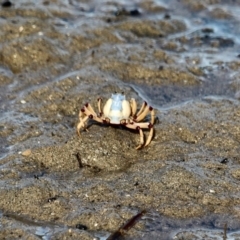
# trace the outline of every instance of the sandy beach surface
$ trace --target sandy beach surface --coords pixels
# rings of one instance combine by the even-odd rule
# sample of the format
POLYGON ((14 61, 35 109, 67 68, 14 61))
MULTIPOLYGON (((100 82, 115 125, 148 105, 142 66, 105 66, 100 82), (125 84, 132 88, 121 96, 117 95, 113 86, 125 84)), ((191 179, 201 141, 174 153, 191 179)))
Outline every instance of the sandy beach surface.
MULTIPOLYGON (((36 1, 19 0, 15 2, 2 1, 0 11, 0 239, 53 240, 59 239, 105 240, 136 214, 145 212, 127 231, 120 231, 121 235, 110 239, 163 239, 189 240, 196 239, 240 239, 240 94, 240 1, 208 0, 169 0, 99 1, 95 0, 83 1, 72 0, 36 1), (156 116, 154 137, 148 146, 140 150, 134 149, 140 142, 139 132, 120 126, 108 126, 88 120, 88 131, 82 131, 80 138, 76 133, 79 112, 85 103, 90 103, 97 112, 97 98, 102 97, 104 105, 113 92, 124 93, 127 99, 135 98, 139 109, 144 100, 154 108, 156 116)), ((144 129, 145 139, 149 134, 149 129, 144 129)), ((150 122, 150 114, 143 121, 150 122)))

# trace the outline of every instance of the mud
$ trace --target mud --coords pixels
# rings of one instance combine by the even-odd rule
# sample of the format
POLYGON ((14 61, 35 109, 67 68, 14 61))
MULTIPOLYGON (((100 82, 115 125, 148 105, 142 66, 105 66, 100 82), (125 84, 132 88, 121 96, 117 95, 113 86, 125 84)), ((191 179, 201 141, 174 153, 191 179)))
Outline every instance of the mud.
MULTIPOLYGON (((133 228, 123 234, 122 239, 204 239, 224 239, 224 234, 230 239, 240 238, 240 195, 239 191, 240 169, 239 164, 240 120, 239 21, 240 2, 234 1, 179 1, 122 1, 101 2, 97 1, 60 1, 19 1, 9 6, 3 3, 0 12, 0 158, 0 239, 106 239, 130 218, 145 209, 145 214, 133 228), (87 101, 97 110, 97 98, 102 96, 104 104, 114 91, 124 93, 128 99, 135 98, 139 107, 146 100, 156 111, 155 135, 149 146, 140 150, 134 150, 140 140, 138 132, 121 127, 102 125, 90 120, 87 131, 83 131, 80 138, 76 133, 79 111, 87 101)), ((148 137, 149 129, 143 132, 148 137)), ((149 115, 143 121, 149 121, 149 115)))

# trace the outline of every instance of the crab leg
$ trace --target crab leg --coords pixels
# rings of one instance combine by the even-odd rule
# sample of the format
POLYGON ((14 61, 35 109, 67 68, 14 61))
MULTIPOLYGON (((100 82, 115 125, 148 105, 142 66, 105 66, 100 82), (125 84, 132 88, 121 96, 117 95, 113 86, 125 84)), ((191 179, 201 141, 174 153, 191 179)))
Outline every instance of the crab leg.
POLYGON ((146 117, 149 112, 151 112, 151 123, 154 124, 155 118, 155 114, 153 109, 150 105, 149 108, 147 105, 140 115, 139 114, 135 120, 137 122, 141 121, 142 120, 146 117))
POLYGON ((151 111, 150 109, 151 113, 151 124, 154 125, 155 121, 155 112, 153 108, 151 111))
POLYGON ((103 120, 97 116, 97 115, 93 109, 90 104, 86 104, 80 111, 79 116, 79 122, 77 126, 77 132, 80 137, 80 132, 81 128, 85 128, 86 130, 86 123, 89 118, 101 123, 103 123, 103 120))
POLYGON ((152 126, 149 133, 149 135, 145 144, 144 147, 148 145, 150 144, 148 143, 150 143, 152 139, 154 134, 154 130, 152 126))
POLYGON ((133 97, 130 101, 131 111, 131 116, 133 116, 133 118, 136 114, 137 108, 137 104, 134 98, 133 97))
POLYGON ((79 113, 79 119, 80 121, 84 118, 85 114, 81 111, 79 113))
POLYGON ((150 123, 146 122, 148 123, 133 123, 136 125, 140 127, 141 128, 150 128, 149 136, 148 137, 146 141, 146 142, 143 147, 144 147, 150 144, 150 143, 152 139, 154 134, 154 130, 153 126, 155 119, 155 114, 153 109, 151 112, 151 121, 150 123))
POLYGON ((152 126, 152 124, 148 122, 144 123, 140 123, 132 122, 125 125, 128 128, 132 129, 139 130, 140 138, 140 143, 141 143, 140 145, 135 148, 137 149, 141 149, 142 147, 146 147, 151 141, 154 134, 153 124, 152 126), (150 128, 149 136, 148 136, 147 140, 144 145, 144 135, 142 129, 148 129, 146 128, 150 128))
POLYGON ((80 111, 83 111, 88 117, 89 118, 101 123, 103 123, 103 120, 97 116, 97 115, 92 109, 89 103, 88 106, 84 106, 84 108, 80 111))
POLYGON ((102 109, 102 99, 100 98, 98 98, 98 107, 99 115, 101 116, 103 112, 102 109))
POLYGON ((83 113, 91 118, 94 116, 98 116, 97 115, 89 103, 85 104, 85 106, 81 109, 81 113, 82 111, 83 113))
POLYGON ((144 145, 144 136, 143 132, 141 128, 139 128, 140 140, 140 145, 139 145, 134 149, 138 149, 137 150, 142 148, 144 145))
POLYGON ((136 147, 136 149, 140 149, 149 145, 152 139, 154 134, 154 130, 152 125, 150 124, 149 123, 148 128, 150 128, 149 136, 148 137, 144 145, 144 139, 143 132, 141 128, 139 128, 140 138, 140 143, 141 143, 140 145, 136 147))
POLYGON ((142 113, 144 109, 147 105, 148 104, 144 101, 140 109, 136 115, 137 117, 142 113))
POLYGON ((81 128, 86 128, 86 123, 88 119, 88 118, 87 114, 84 118, 80 118, 80 121, 77 126, 77 133, 80 137, 80 132, 81 128))
POLYGON ((90 111, 92 115, 97 115, 89 103, 85 104, 84 108, 85 108, 90 111))
POLYGON ((142 130, 140 126, 136 126, 134 123, 133 121, 133 123, 129 123, 125 125, 127 127, 131 129, 138 130, 139 130, 140 138, 140 145, 137 146, 136 149, 139 149, 143 147, 144 145, 144 135, 142 130))

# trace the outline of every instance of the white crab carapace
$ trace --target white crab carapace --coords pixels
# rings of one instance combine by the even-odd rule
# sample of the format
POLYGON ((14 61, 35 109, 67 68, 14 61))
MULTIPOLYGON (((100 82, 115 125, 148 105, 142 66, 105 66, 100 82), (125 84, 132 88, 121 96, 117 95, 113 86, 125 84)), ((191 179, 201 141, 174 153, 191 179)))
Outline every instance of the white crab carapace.
POLYGON ((107 101, 103 108, 103 113, 106 118, 108 118, 111 124, 120 124, 121 120, 127 119, 130 117, 131 113, 131 107, 129 101, 126 100, 124 95, 120 94, 112 94, 112 97, 109 99, 107 101))
POLYGON ((131 129, 135 129, 139 131, 140 135, 140 145, 135 148, 139 149, 148 145, 151 141, 154 133, 154 129, 153 127, 155 119, 154 111, 152 107, 145 102, 137 113, 137 103, 133 98, 128 102, 123 94, 115 93, 107 101, 102 110, 102 100, 100 97, 98 100, 98 107, 99 113, 97 114, 93 109, 89 103, 85 104, 83 108, 79 111, 79 122, 77 126, 77 132, 80 137, 80 132, 81 128, 86 129, 88 119, 92 119, 98 122, 108 124, 114 124, 123 125, 131 129), (150 133, 145 143, 144 139, 144 135, 142 129, 150 129, 150 133), (151 118, 150 122, 140 122, 148 115, 146 114, 151 113, 151 118))

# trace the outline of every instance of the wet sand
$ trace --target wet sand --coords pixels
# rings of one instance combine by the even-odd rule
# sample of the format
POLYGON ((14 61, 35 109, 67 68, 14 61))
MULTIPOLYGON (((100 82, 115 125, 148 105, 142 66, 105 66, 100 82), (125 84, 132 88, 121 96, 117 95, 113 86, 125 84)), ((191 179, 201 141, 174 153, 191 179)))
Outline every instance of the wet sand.
MULTIPOLYGON (((229 239, 240 238, 240 195, 239 191, 240 169, 239 164, 240 120, 240 104, 239 17, 240 3, 236 1, 200 1, 151 1, 112 2, 87 1, 41 1, 37 3, 24 1, 19 1, 11 6, 0 8, 0 93, 0 239, 105 239, 133 216, 145 209, 147 213, 120 239, 203 239, 224 239, 224 226, 229 239), (138 132, 121 127, 105 126, 90 120, 88 131, 82 131, 80 138, 76 133, 79 111, 88 101, 97 111, 97 99, 102 96, 104 104, 114 91, 124 93, 127 99, 136 98, 139 109, 144 100, 156 110, 155 134, 149 146, 140 150, 135 149, 140 140, 138 132)), ((148 128, 144 133, 147 138, 149 133, 148 128)), ((150 115, 143 121, 149 121, 150 115)))

